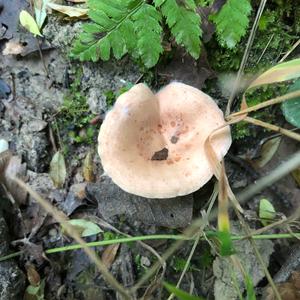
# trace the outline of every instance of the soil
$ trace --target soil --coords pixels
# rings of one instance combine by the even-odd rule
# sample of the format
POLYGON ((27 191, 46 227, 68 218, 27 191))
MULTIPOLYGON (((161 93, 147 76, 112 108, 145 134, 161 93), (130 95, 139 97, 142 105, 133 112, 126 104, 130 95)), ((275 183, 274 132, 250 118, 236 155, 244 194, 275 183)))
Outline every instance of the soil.
MULTIPOLYGON (((175 79, 204 90, 214 98, 220 107, 224 109, 227 103, 228 89, 224 88, 224 76, 229 78, 235 70, 219 73, 211 67, 210 56, 204 51, 197 63, 180 48, 174 50, 172 59, 165 58, 154 70, 146 71, 127 57, 118 61, 113 59, 108 62, 83 63, 70 59, 69 54, 72 43, 80 30, 81 22, 64 21, 56 16, 48 16, 41 43, 42 59, 39 54, 35 38, 15 24, 16 20, 11 20, 8 31, 0 37, 0 51, 10 39, 26 44, 27 50, 21 55, 0 55, 0 140, 8 141, 13 163, 10 172, 20 177, 41 196, 73 219, 89 219, 98 224, 104 232, 87 238, 87 242, 122 237, 119 231, 134 236, 144 236, 156 234, 180 234, 192 221, 201 215, 212 192, 215 180, 211 180, 206 186, 193 194, 173 199, 146 199, 124 192, 104 174, 97 151, 97 135, 104 115, 111 107, 109 99, 131 84, 146 81, 154 90, 175 79), (51 160, 57 149, 63 153, 66 161, 67 178, 61 187, 56 187, 49 174, 51 160), (66 99, 84 101, 84 112, 69 115, 61 108, 66 106, 66 99), (91 152, 92 173, 86 174, 86 156, 91 152), (79 86, 74 88, 74 82, 79 80, 79 86)), ((22 250, 22 255, 0 263, 0 300, 26 299, 121 299, 120 295, 109 286, 82 250, 70 251, 44 255, 44 250, 71 244, 71 239, 64 235, 59 224, 39 206, 35 199, 27 194, 14 183, 5 181, 2 160, 9 161, 1 154, 0 163, 0 257, 22 250), (43 296, 30 298, 28 286, 37 286, 43 296), (32 279, 32 274, 38 277, 38 283, 32 279)), ((261 152, 261 141, 273 134, 261 129, 250 128, 255 135, 235 140, 225 161, 228 179, 236 194, 283 163, 299 149, 299 143, 283 137, 279 147, 268 163, 263 168, 255 168, 254 161, 261 152)), ((210 248, 207 242, 201 241, 197 247, 180 288, 209 299, 238 299, 236 289, 232 282, 232 262, 217 255, 215 247, 210 248)), ((263 197, 271 201, 277 213, 277 219, 289 216, 299 207, 300 189, 294 177, 290 174, 258 194, 244 205, 246 219, 252 229, 259 229, 261 225, 258 215, 259 202, 263 197)), ((111 273, 126 287, 130 287, 155 264, 156 258, 153 253, 139 244, 120 244, 109 265, 111 273)), ((257 242, 258 249, 262 252, 264 261, 276 283, 288 281, 288 277, 281 274, 300 271, 299 252, 299 242, 295 239, 285 240, 268 240, 257 242)), ((263 295, 268 283, 249 241, 235 242, 237 254, 252 279, 258 299, 265 299, 263 295)), ((165 281, 176 284, 192 247, 192 242, 185 242, 168 262, 165 281)), ((137 292, 136 297, 141 297, 145 291, 149 293, 149 299, 167 299, 166 292, 162 287, 147 284, 137 292)), ((157 240, 147 243, 161 255, 173 244, 167 240, 157 240)), ((235 284, 244 292, 243 275, 235 278, 235 284)), ((239 224, 234 220, 233 232, 243 234, 239 224)), ((97 247, 97 253, 102 257, 107 247, 97 247)), ((24 1, 15 1, 19 10, 24 7, 24 1)), ((274 228, 267 233, 280 233, 282 228, 274 228)), ((216 220, 211 220, 210 229, 216 229, 216 220)), ((290 128, 281 115, 281 122, 286 128, 290 128)), ((231 219, 236 220, 235 214, 231 212, 231 219)), ((291 229, 297 231, 297 224, 291 229)))

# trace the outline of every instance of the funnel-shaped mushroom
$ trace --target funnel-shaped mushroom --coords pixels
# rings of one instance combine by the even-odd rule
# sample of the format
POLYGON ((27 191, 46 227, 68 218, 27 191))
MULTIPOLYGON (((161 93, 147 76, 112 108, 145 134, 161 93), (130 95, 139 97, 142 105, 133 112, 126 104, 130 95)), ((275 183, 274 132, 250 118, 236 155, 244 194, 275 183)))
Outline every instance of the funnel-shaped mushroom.
MULTIPOLYGON (((212 177, 213 172, 205 153, 204 142, 213 130, 225 124, 223 113, 209 96, 197 89, 181 83, 171 83, 154 95, 145 84, 138 84, 118 98, 113 108, 107 115, 101 127, 99 135, 99 152, 104 170, 118 186, 127 192, 149 198, 168 198, 185 195, 194 192, 205 184, 212 177)), ((229 127, 225 127, 212 136, 212 145, 220 161, 227 152, 231 144, 231 136, 229 127)))

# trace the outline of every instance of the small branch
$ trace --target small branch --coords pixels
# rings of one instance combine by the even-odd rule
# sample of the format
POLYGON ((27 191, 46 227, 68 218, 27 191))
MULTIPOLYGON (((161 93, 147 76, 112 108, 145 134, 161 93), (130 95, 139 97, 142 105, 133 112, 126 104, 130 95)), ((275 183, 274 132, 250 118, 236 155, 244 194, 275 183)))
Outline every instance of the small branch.
POLYGON ((286 95, 281 96, 265 101, 264 102, 248 108, 231 114, 226 117, 227 120, 230 120, 238 116, 262 109, 263 108, 273 105, 278 104, 290 99, 295 98, 300 96, 300 90, 289 93, 285 94, 286 95))
POLYGON ((289 137, 300 142, 300 134, 298 134, 290 130, 285 129, 281 127, 267 123, 257 119, 249 117, 247 117, 243 120, 245 121, 252 124, 263 127, 270 130, 277 132, 281 134, 289 137))

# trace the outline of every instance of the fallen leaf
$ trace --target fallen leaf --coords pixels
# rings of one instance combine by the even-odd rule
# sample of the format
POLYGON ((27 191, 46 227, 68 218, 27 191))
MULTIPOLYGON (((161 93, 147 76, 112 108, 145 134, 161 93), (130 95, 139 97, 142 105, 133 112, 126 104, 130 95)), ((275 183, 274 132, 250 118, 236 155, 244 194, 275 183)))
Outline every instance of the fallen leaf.
POLYGON ((34 0, 34 6, 35 16, 36 22, 39 28, 40 29, 41 29, 44 23, 47 16, 46 7, 47 9, 47 4, 49 0, 34 0))
MULTIPOLYGON (((300 298, 300 273, 295 271, 296 272, 293 272, 290 278, 287 282, 281 283, 277 283, 276 286, 279 293, 281 297, 281 299, 286 300, 299 300, 300 298)), ((269 286, 266 290, 266 294, 267 294, 265 298, 267 300, 276 300, 277 298, 274 294, 273 289, 269 286)))
POLYGON ((105 266, 109 269, 113 263, 116 257, 117 252, 119 248, 120 244, 119 243, 117 244, 113 244, 108 246, 104 251, 101 258, 105 266))
POLYGON ((89 182, 93 182, 95 179, 94 173, 93 158, 92 152, 90 150, 86 156, 83 163, 83 176, 85 180, 85 181, 89 182))
POLYGON ((89 221, 82 219, 72 219, 67 221, 68 224, 74 226, 76 230, 81 236, 81 237, 85 237, 98 234, 98 233, 103 232, 101 228, 96 224, 90 221, 89 221))
POLYGON ((300 167, 298 168, 293 171, 292 170, 292 175, 295 180, 297 183, 298 187, 300 187, 300 167))
POLYGON ((27 278, 29 282, 32 286, 39 286, 41 281, 40 276, 36 270, 34 266, 34 265, 29 263, 26 267, 27 274, 27 278))
POLYGON ((34 19, 27 11, 23 10, 20 13, 19 18, 21 25, 24 27, 35 36, 42 36, 40 32, 39 28, 35 20, 34 19))
POLYGON ((67 174, 66 169, 65 160, 63 155, 62 155, 59 151, 55 153, 50 163, 50 170, 49 174, 54 184, 57 188, 59 188, 63 187, 67 174))
POLYGON ((18 42, 12 40, 5 43, 5 46, 2 52, 3 55, 18 55, 22 53, 24 49, 24 46, 18 42))
POLYGON ((259 218, 261 219, 261 223, 265 226, 269 224, 271 220, 272 220, 275 218, 276 214, 275 208, 273 206, 271 202, 266 199, 262 199, 260 200, 259 209, 259 218))
POLYGON ((22 164, 21 160, 20 158, 16 156, 12 156, 7 163, 7 166, 5 167, 4 174, 4 183, 7 189, 13 197, 16 202, 20 205, 26 203, 27 196, 27 192, 18 185, 12 178, 17 177, 23 180, 27 179, 26 178, 26 164, 22 164))
POLYGON ((79 18, 83 17, 87 17, 88 9, 80 8, 72 6, 58 5, 60 4, 51 3, 51 2, 47 4, 48 7, 54 10, 66 15, 70 17, 75 17, 79 18))
POLYGON ((277 151, 280 145, 282 139, 281 137, 277 137, 268 140, 264 143, 260 150, 259 156, 260 157, 254 160, 253 161, 253 165, 257 168, 261 168, 265 166, 272 158, 277 151))
POLYGON ((41 282, 41 284, 37 286, 29 285, 26 289, 24 296, 24 300, 42 300, 46 299, 44 297, 45 281, 44 278, 41 282))

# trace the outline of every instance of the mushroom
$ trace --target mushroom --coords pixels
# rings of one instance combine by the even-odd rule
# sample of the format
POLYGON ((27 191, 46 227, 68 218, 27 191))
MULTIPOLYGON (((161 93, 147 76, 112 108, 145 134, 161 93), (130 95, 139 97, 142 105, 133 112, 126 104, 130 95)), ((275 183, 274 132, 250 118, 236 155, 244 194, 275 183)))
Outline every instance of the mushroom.
MULTIPOLYGON (((223 114, 212 98, 196 88, 174 81, 155 94, 144 84, 137 84, 118 98, 112 110, 108 112, 100 130, 98 140, 99 144, 98 150, 104 170, 118 186, 127 192, 149 198, 169 198, 189 194, 197 190, 210 180, 213 175, 213 171, 205 154, 204 143, 208 136, 217 128, 223 126, 225 122, 223 114)), ((225 156, 231 144, 231 137, 229 125, 215 132, 211 139, 212 146, 219 160, 225 156)))

